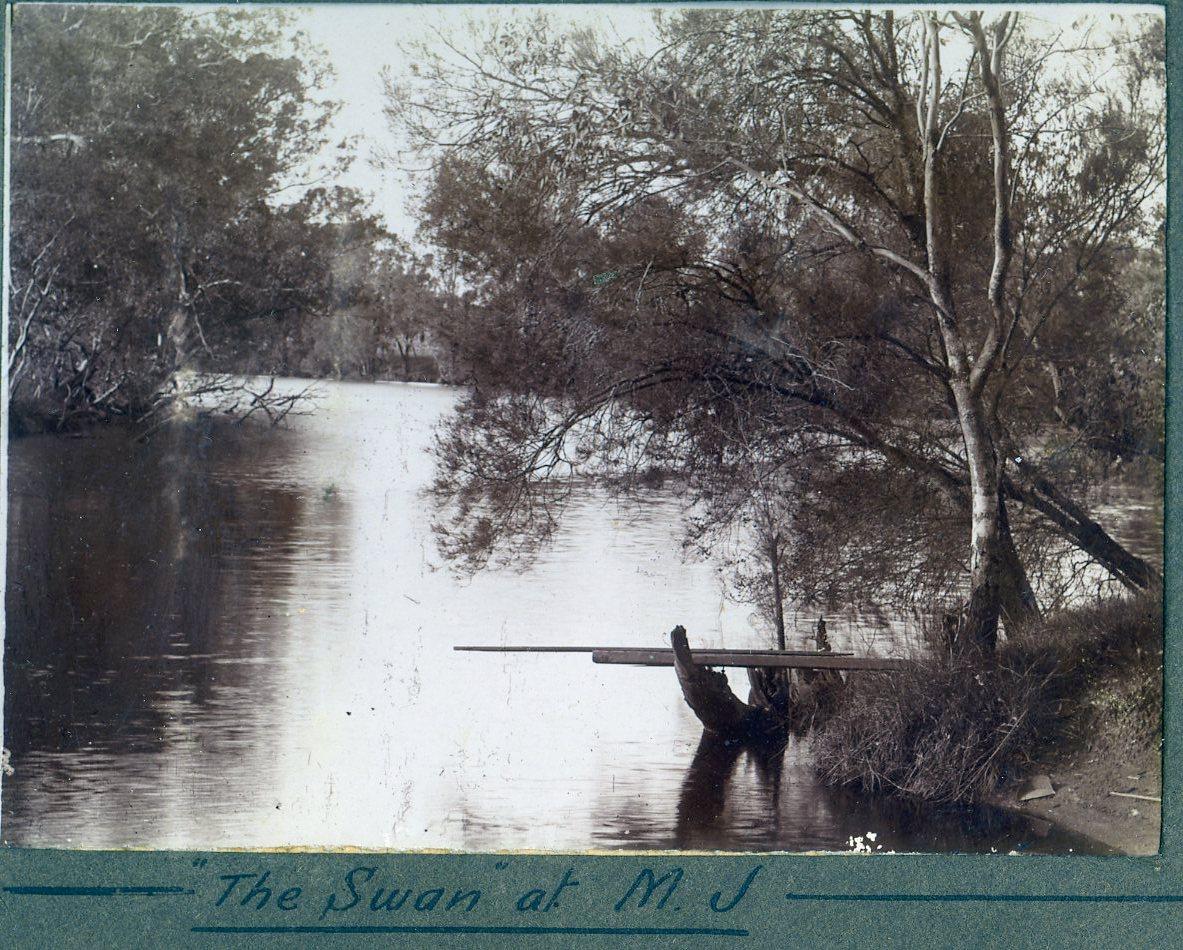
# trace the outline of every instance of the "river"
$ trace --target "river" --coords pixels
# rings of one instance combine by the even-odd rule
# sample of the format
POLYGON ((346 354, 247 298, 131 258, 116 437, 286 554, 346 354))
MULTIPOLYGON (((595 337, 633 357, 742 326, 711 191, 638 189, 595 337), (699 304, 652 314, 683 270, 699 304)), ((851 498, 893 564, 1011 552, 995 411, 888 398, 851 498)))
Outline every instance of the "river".
MULTIPOLYGON (((10 845, 92 848, 340 847, 477 850, 667 848, 738 850, 847 850, 849 839, 874 831, 877 849, 904 851, 1100 851, 1101 847, 1051 827, 993 812, 919 813, 874 805, 817 785, 805 739, 770 760, 700 745, 701 730, 669 669, 593 665, 588 656, 454 653, 456 644, 663 645, 669 628, 682 622, 695 646, 764 647, 744 608, 724 598, 714 565, 681 558, 681 513, 675 498, 656 492, 625 509, 589 490, 577 498, 556 539, 529 568, 458 578, 436 554, 423 489, 431 477, 431 429, 456 399, 453 389, 420 385, 325 383, 319 408, 281 428, 224 424, 176 428, 140 445, 113 428, 74 438, 31 436, 10 445, 5 737, 14 772, 3 779, 1 838, 10 845)), ((829 621, 833 647, 892 653, 904 625, 883 626, 850 615, 829 621)), ((1153 544, 1157 514, 1129 498, 1117 508, 1153 544)), ((816 617, 794 617, 797 644, 816 617)))

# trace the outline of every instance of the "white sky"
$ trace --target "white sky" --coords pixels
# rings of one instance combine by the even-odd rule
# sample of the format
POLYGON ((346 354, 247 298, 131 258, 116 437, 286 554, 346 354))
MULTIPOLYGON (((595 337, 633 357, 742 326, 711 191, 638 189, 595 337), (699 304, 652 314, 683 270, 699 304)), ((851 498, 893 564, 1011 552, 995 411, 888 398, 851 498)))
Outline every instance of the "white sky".
MULTIPOLYGON (((394 140, 383 115, 382 69, 389 65, 396 73, 405 71, 411 62, 399 45, 432 40, 436 31, 451 35, 452 41, 460 41, 469 21, 489 22, 539 10, 539 6, 492 7, 485 5, 330 5, 298 10, 297 21, 317 45, 325 49, 337 77, 325 93, 342 104, 333 143, 345 136, 358 136, 358 158, 342 182, 372 195, 374 204, 394 230, 410 239, 416 226, 405 211, 412 188, 409 175, 400 175, 390 168, 376 169, 371 160, 376 150, 389 146, 394 140)), ((636 5, 547 6, 545 10, 555 22, 583 26, 596 25, 619 36, 622 42, 639 41, 651 34, 651 7, 636 5)))
MULTIPOLYGON (((328 5, 293 9, 297 23, 327 54, 336 75, 325 94, 342 103, 333 143, 346 136, 358 136, 358 158, 341 182, 371 195, 375 209, 382 213, 391 228, 410 239, 415 227, 405 208, 414 188, 409 175, 390 168, 377 169, 371 160, 377 148, 389 147, 394 140, 382 114, 381 70, 388 65, 396 74, 405 71, 411 62, 399 45, 432 39, 434 29, 449 34, 458 45, 467 22, 495 20, 541 9, 535 6, 441 5, 328 5)), ((618 36, 621 42, 645 43, 651 33, 651 5, 548 5, 543 8, 555 22, 602 29, 607 37, 618 36)), ((1107 14, 1131 15, 1148 12, 1162 13, 1161 7, 1105 4, 1079 5, 1016 5, 1049 28, 1064 27, 1085 13, 1104 21, 1107 14)), ((717 4, 741 8, 746 4, 717 4)))

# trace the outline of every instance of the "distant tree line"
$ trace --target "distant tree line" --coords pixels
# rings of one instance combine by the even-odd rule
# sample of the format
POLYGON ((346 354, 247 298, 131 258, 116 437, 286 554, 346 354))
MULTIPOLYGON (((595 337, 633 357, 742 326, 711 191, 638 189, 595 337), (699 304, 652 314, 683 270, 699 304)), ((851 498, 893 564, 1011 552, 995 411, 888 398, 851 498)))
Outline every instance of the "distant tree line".
POLYGON ((345 189, 317 186, 351 158, 348 141, 329 151, 327 137, 335 106, 318 95, 323 82, 315 51, 279 12, 138 7, 30 6, 14 12, 13 50, 9 369, 9 396, 15 428, 69 428, 99 420, 150 417, 200 388, 203 372, 434 378, 438 372, 430 355, 432 327, 441 305, 429 261, 419 260, 368 212, 359 196, 345 189))

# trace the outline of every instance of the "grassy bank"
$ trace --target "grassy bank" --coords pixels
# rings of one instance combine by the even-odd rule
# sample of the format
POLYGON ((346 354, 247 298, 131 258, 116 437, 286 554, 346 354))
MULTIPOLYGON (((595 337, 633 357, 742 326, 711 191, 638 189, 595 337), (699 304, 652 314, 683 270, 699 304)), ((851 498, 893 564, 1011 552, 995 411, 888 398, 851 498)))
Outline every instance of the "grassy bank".
MULTIPOLYGON (((1109 795, 1101 786, 1133 777, 1133 771, 1156 771, 1161 735, 1162 681, 1162 603, 1157 596, 1143 596, 1058 612, 1004 643, 994 664, 968 658, 920 657, 901 674, 852 676, 839 705, 815 737, 816 764, 825 781, 879 794, 892 794, 933 803, 994 801, 1036 771, 1059 771, 1079 778, 1080 787, 1090 786, 1088 773, 1110 768, 1114 776, 1093 782, 1099 795, 1109 795)), ((1147 803, 1142 812, 1158 807, 1147 803)))

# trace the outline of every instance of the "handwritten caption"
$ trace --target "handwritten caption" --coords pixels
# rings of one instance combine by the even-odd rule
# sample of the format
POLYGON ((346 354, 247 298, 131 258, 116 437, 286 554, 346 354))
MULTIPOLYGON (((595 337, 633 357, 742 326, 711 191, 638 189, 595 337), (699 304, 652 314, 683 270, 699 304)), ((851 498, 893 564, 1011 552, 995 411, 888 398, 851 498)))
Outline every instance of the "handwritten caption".
MULTIPOLYGON (((263 868, 215 875, 210 889, 216 909, 251 914, 290 915, 322 923, 357 922, 358 918, 373 919, 397 912, 409 915, 449 915, 460 918, 481 911, 522 918, 538 918, 562 909, 569 913, 696 912, 722 915, 731 913, 753 897, 759 886, 763 865, 754 865, 725 882, 715 878, 705 885, 692 881, 683 867, 674 865, 645 867, 605 879, 601 868, 595 881, 572 865, 561 873, 523 882, 525 886, 499 881, 482 885, 432 883, 426 886, 404 883, 377 862, 360 861, 319 884, 263 868)), ((496 871, 506 871, 510 861, 496 863, 496 871)))

